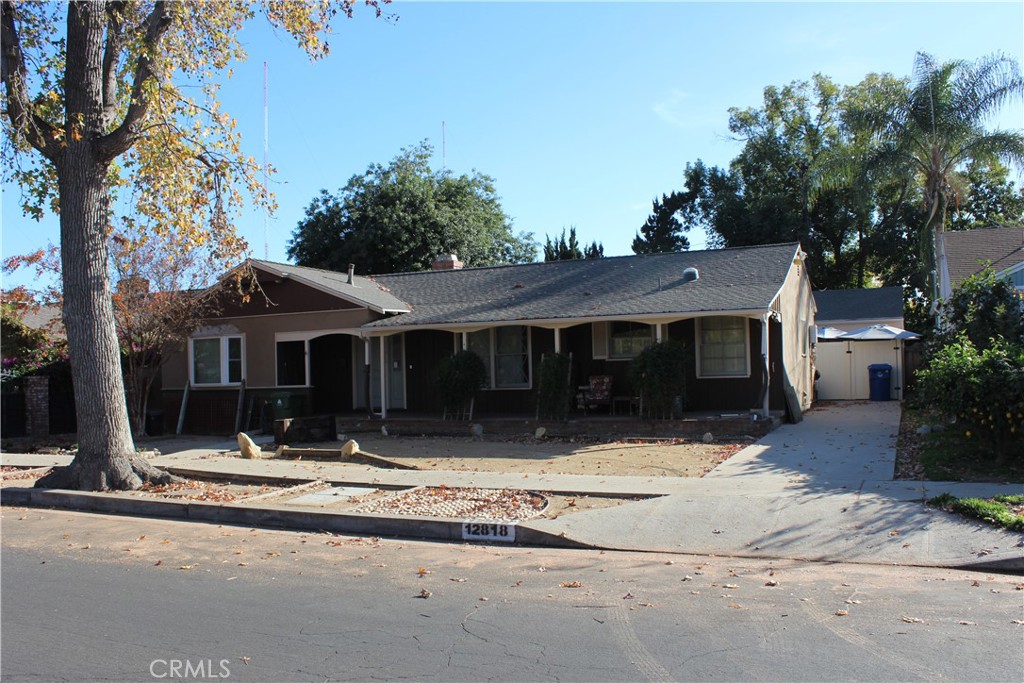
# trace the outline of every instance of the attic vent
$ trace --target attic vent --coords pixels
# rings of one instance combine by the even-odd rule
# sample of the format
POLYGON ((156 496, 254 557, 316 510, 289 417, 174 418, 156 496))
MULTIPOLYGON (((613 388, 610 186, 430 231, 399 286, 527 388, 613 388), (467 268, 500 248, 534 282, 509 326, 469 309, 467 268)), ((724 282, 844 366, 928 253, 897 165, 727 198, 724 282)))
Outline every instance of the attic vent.
POLYGON ((695 281, 699 279, 699 273, 697 269, 693 267, 689 267, 684 270, 682 280, 685 283, 695 281))

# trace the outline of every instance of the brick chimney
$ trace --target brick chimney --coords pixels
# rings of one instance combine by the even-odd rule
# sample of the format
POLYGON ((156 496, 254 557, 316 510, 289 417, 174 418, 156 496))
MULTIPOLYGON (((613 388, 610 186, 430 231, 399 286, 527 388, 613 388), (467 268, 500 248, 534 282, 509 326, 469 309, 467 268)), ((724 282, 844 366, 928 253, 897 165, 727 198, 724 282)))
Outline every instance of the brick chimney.
POLYGON ((463 269, 464 263, 458 259, 457 255, 453 253, 448 254, 440 254, 431 265, 432 270, 452 270, 463 269))

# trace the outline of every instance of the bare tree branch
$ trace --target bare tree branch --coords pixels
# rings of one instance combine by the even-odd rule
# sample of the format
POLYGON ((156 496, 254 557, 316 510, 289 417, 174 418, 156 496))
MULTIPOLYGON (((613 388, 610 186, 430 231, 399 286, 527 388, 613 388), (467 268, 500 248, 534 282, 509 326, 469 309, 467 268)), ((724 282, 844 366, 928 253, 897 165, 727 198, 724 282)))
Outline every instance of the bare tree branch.
POLYGON ((152 61, 158 50, 159 43, 173 21, 172 9, 165 0, 159 0, 148 17, 146 34, 136 66, 129 108, 122 123, 113 131, 97 141, 97 148, 101 157, 108 160, 113 159, 130 149, 138 136, 139 128, 149 108, 149 100, 143 91, 147 81, 154 76, 152 61))
POLYGON ((7 90, 7 112, 13 127, 37 150, 47 159, 55 162, 60 152, 59 133, 42 118, 33 112, 33 107, 27 88, 27 73, 25 62, 15 21, 16 8, 14 3, 9 0, 4 0, 0 9, 0 43, 2 43, 2 56, 0 56, 0 77, 7 90))

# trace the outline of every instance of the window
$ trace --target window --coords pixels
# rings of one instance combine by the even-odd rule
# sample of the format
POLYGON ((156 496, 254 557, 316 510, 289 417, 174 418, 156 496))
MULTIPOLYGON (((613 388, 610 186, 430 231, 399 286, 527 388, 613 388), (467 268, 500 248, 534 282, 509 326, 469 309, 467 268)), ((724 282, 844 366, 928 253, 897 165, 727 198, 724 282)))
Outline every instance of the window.
POLYGON ((745 318, 717 316, 700 319, 698 325, 698 374, 702 377, 742 377, 749 376, 749 326, 745 318))
POLYGON ((467 334, 467 349, 474 352, 482 358, 488 370, 490 387, 499 389, 516 388, 530 388, 530 380, 529 331, 527 326, 506 326, 467 334))
POLYGON ((293 341, 277 341, 276 346, 277 370, 277 386, 303 386, 307 385, 306 374, 307 340, 295 340, 293 341))
POLYGON ((191 340, 192 374, 193 385, 238 384, 243 380, 243 345, 241 336, 231 336, 229 337, 219 337, 197 338, 191 340))
POLYGON ((649 324, 620 321, 610 323, 609 336, 609 349, 611 358, 634 358, 653 343, 653 327, 649 324))
POLYGON ((515 326, 498 328, 494 330, 495 342, 494 367, 495 385, 500 388, 523 387, 529 387, 529 357, 528 332, 526 326, 515 326))

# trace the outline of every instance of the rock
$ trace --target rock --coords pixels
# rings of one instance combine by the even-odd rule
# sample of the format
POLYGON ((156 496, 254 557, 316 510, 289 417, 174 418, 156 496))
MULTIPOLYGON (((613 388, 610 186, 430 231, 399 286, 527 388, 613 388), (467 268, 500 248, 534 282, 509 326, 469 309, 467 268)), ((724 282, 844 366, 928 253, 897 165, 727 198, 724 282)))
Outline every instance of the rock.
POLYGON ((342 446, 341 453, 343 457, 350 457, 358 452, 359 452, 359 444, 354 440, 349 440, 342 446))
POLYGON ((541 439, 545 437, 546 433, 546 427, 538 427, 535 431, 534 437, 537 439, 541 439))
POLYGON ((471 424, 471 433, 474 438, 482 438, 484 433, 484 429, 482 424, 477 423, 471 424))
POLYGON ((931 433, 934 429, 929 425, 922 425, 915 430, 915 433, 919 435, 925 435, 931 433))
POLYGON ((254 443, 250 437, 243 432, 238 432, 237 439, 241 453, 241 457, 245 459, 260 459, 262 456, 262 450, 254 443))
POLYGON ((381 434, 386 437, 389 435, 388 430, 386 425, 382 425, 381 428, 381 434))
POLYGON ((702 440, 705 443, 711 443, 715 440, 714 439, 713 435, 709 432, 707 432, 703 435, 702 440))

